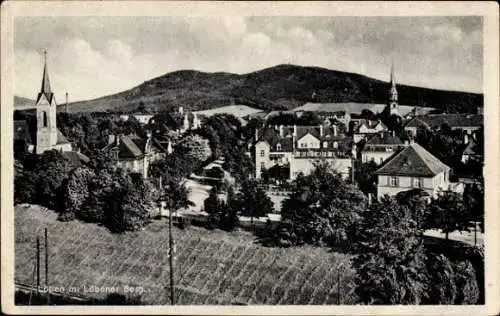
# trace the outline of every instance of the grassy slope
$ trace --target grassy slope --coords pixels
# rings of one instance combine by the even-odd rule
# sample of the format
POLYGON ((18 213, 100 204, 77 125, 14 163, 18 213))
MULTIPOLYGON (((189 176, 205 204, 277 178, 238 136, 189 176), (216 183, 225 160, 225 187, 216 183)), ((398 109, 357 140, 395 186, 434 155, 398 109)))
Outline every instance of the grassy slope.
MULTIPOLYGON (((226 73, 206 73, 190 70, 186 70, 169 73, 145 82, 135 88, 116 94, 92 100, 70 103, 71 112, 115 110, 130 111, 138 107, 141 103, 150 108, 172 109, 182 105, 185 109, 198 110, 208 109, 233 103, 244 104, 263 109, 289 109, 297 107, 307 102, 363 102, 386 103, 388 83, 361 75, 313 67, 303 67, 291 65, 279 65, 247 74, 241 75, 226 73), (318 95, 315 99, 310 99, 313 91, 318 95)), ((479 94, 445 91, 398 85, 400 104, 427 106, 439 108, 446 104, 464 104, 470 108, 483 104, 483 96, 479 94)))
MULTIPOLYGON (((336 268, 341 262, 346 262, 341 283, 342 303, 347 304, 354 303, 352 276, 353 272, 346 261, 348 257, 344 254, 332 253, 323 248, 306 247, 289 249, 267 248, 257 245, 252 235, 245 232, 228 233, 192 227, 186 230, 175 229, 176 247, 176 257, 177 303, 182 304, 229 304, 233 303, 264 304, 336 304, 337 273, 336 268)), ((143 231, 121 235, 110 234, 105 228, 96 225, 77 222, 64 223, 56 221, 56 214, 34 207, 26 209, 17 205, 15 212, 15 277, 17 282, 30 283, 35 253, 34 248, 36 236, 43 236, 43 229, 47 226, 49 230, 51 285, 80 287, 93 285, 98 286, 117 286, 121 292, 124 286, 142 286, 146 290, 141 299, 148 304, 163 304, 168 301, 168 238, 166 222, 155 221, 143 231)), ((93 293, 94 298, 106 295, 93 293)), ((44 271, 42 256, 42 272, 44 271)))

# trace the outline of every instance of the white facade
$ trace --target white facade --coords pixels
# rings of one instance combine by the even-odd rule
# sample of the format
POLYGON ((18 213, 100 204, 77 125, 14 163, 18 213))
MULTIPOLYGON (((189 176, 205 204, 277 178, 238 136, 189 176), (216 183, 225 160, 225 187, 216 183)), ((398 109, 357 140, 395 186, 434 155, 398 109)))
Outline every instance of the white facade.
POLYGON ((305 175, 309 175, 316 165, 324 162, 328 163, 332 169, 341 174, 344 179, 348 179, 349 178, 352 166, 352 158, 308 158, 294 157, 290 163, 290 179, 295 179, 299 173, 302 173, 305 175))
POLYGON ((433 177, 418 177, 400 176, 378 175, 377 188, 377 198, 380 199, 385 195, 393 196, 401 192, 418 188, 423 190, 431 196, 435 196, 439 190, 447 190, 450 188, 449 171, 439 173, 433 177))

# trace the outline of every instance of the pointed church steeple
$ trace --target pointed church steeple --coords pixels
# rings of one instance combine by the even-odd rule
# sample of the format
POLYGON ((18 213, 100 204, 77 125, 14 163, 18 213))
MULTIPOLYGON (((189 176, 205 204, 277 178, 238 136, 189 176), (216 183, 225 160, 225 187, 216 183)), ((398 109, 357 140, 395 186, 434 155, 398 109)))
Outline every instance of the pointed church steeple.
POLYGON ((398 92, 397 92, 395 79, 394 72, 394 62, 392 62, 391 65, 390 82, 389 99, 390 102, 398 102, 398 92))
POLYGON ((51 90, 50 82, 49 77, 47 65, 47 53, 48 52, 44 51, 44 67, 42 81, 40 93, 38 94, 37 103, 43 95, 47 98, 48 102, 51 103, 52 101, 53 94, 51 90))
POLYGON ((389 114, 394 114, 399 115, 398 110, 398 93, 396 87, 396 83, 394 73, 394 62, 391 63, 390 80, 390 87, 388 93, 388 106, 389 114))

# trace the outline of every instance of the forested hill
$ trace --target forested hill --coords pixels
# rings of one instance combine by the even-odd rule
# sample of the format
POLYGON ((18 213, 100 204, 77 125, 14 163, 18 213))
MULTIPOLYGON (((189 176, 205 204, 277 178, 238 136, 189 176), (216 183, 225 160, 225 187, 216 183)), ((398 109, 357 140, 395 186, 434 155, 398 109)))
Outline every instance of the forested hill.
MULTIPOLYGON (((196 110, 212 108, 232 104, 242 104, 270 110, 295 108, 307 102, 342 102, 385 103, 387 98, 388 83, 362 75, 314 67, 304 67, 292 65, 279 65, 243 75, 228 73, 208 73, 191 70, 183 70, 169 73, 150 80, 132 89, 115 94, 92 100, 77 102, 68 105, 71 112, 105 111, 106 110, 131 111, 143 104, 146 108, 159 110, 175 108, 182 106, 186 109, 196 110)), ((477 107, 483 105, 483 94, 437 90, 410 86, 398 85, 400 104, 408 105, 429 106, 453 112, 475 112, 477 107)))

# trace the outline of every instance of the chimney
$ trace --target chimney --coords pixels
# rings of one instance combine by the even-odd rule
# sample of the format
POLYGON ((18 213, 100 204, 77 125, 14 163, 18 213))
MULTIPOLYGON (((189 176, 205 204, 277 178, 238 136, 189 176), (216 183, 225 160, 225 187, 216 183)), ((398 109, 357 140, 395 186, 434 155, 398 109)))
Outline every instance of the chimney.
POLYGON ((337 136, 337 126, 334 124, 332 125, 333 129, 333 136, 337 136))
POLYGON ((183 113, 183 107, 181 106, 179 106, 178 111, 180 115, 183 115, 184 111, 183 113))
POLYGON ((279 128, 279 133, 280 137, 284 137, 284 129, 283 125, 280 125, 279 128))
POLYGON ((296 137, 297 135, 297 125, 294 124, 293 127, 293 136, 296 137))
POLYGON ((395 137, 395 131, 392 131, 392 136, 395 137))
POLYGON ((258 128, 255 128, 255 133, 254 138, 255 136, 255 142, 259 141, 258 140, 258 128))
POLYGON ((323 126, 324 125, 321 125, 319 126, 320 130, 320 135, 322 138, 324 133, 323 126))
POLYGON ((120 134, 116 136, 115 137, 116 143, 115 141, 117 147, 118 145, 119 147, 120 141, 120 137, 123 135, 121 134, 120 134))
POLYGON ((110 145, 114 143, 115 143, 116 137, 114 134, 109 134, 108 137, 108 145, 110 145))
POLYGON ((469 142, 469 138, 467 134, 464 134, 464 144, 468 144, 469 142))
POLYGON ((65 113, 68 113, 68 92, 66 92, 65 95, 65 113))
POLYGON ((384 139, 384 133, 383 132, 381 133, 380 134, 381 139, 384 139))
POLYGON ((405 146, 408 146, 409 145, 409 141, 407 140, 405 140, 404 143, 405 146))

